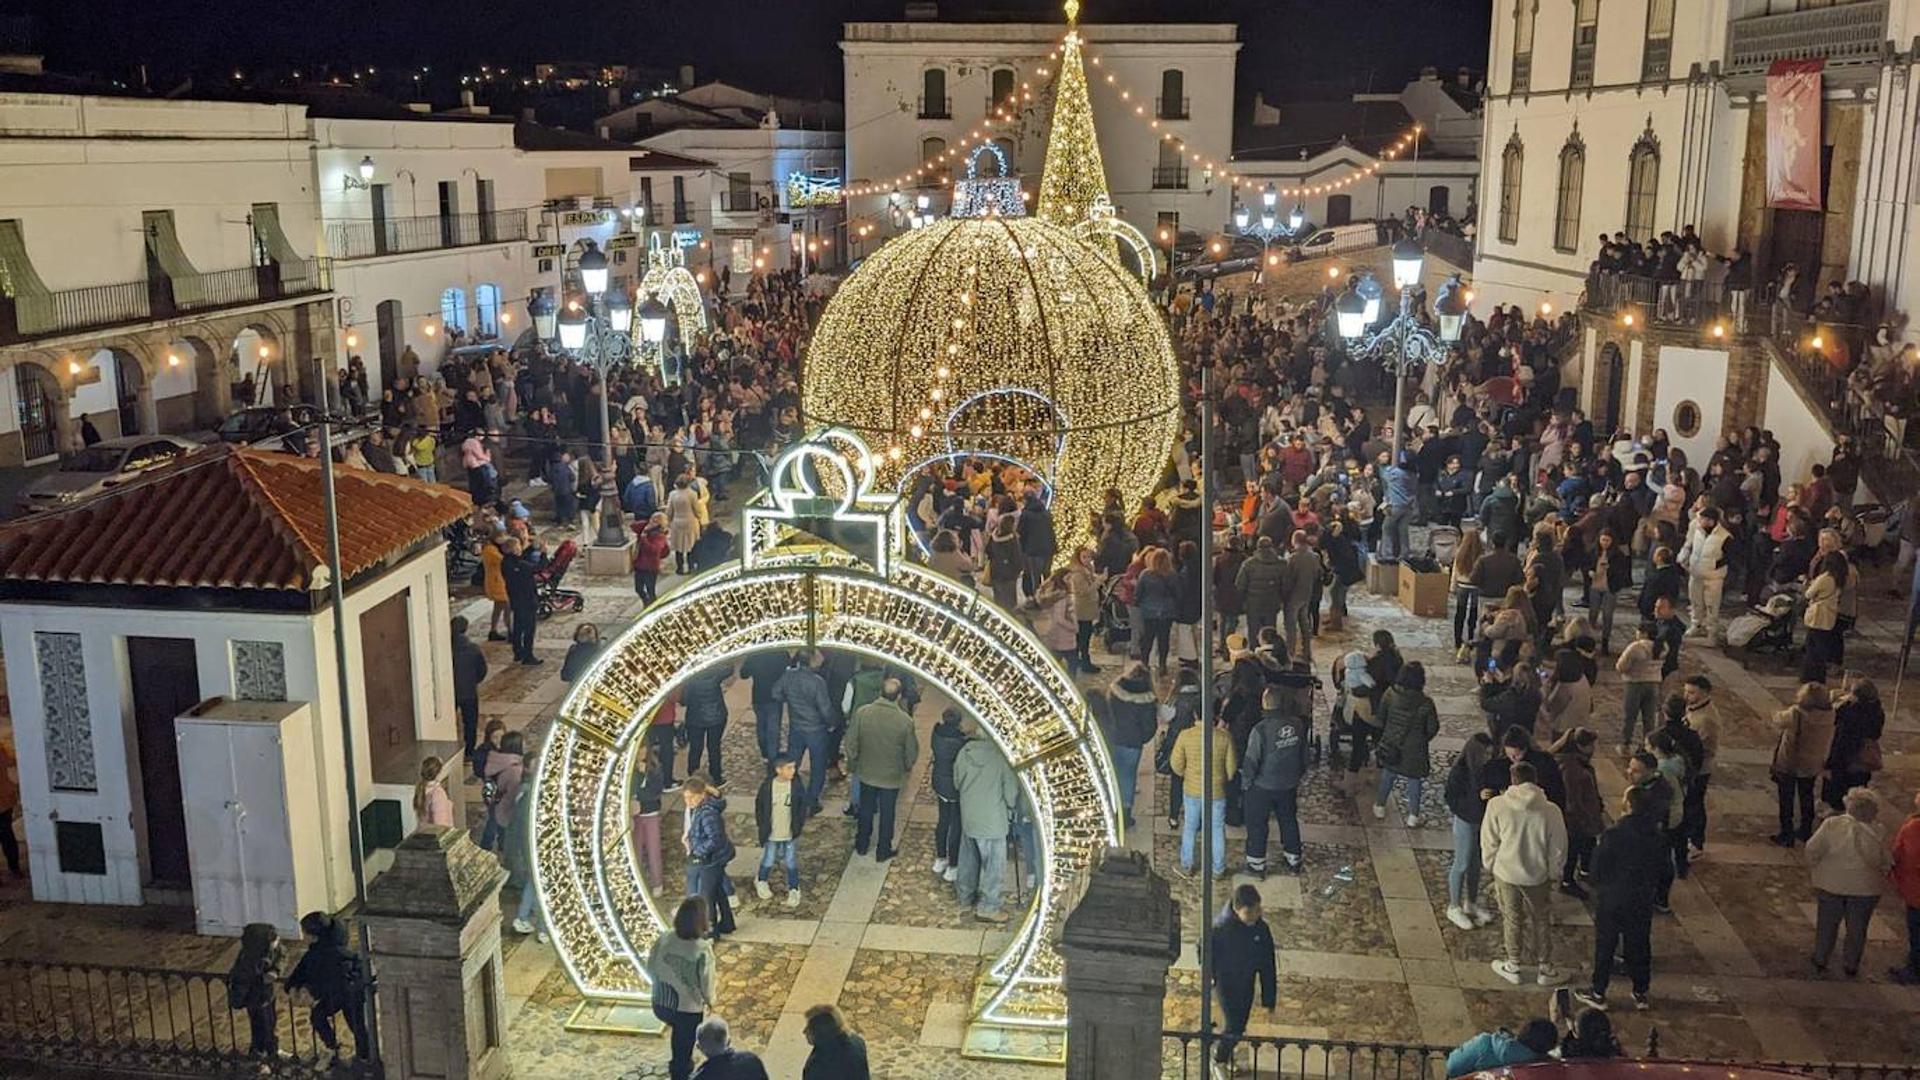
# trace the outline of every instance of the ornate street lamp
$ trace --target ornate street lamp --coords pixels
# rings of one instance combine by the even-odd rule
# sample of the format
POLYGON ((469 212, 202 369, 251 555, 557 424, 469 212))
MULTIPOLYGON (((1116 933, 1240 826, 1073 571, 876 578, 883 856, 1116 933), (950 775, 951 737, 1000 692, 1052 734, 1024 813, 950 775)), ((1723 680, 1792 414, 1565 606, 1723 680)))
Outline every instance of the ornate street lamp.
POLYGON ((534 327, 536 335, 540 340, 552 340, 556 335, 557 330, 556 321, 557 310, 553 298, 543 289, 531 290, 527 304, 529 315, 534 327))
POLYGON ((607 290, 609 277, 609 266, 607 257, 592 240, 586 240, 586 249, 581 255, 577 263, 583 287, 590 297, 597 299, 607 290))
POLYGON ((639 320, 642 339, 649 348, 657 351, 664 343, 671 310, 656 297, 650 295, 644 299, 635 313, 639 320))

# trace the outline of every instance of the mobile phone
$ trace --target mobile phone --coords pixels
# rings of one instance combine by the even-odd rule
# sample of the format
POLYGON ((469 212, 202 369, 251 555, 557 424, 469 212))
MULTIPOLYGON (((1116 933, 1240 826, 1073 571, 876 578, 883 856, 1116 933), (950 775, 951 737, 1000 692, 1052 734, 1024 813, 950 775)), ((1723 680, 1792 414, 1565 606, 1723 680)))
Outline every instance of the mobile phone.
POLYGON ((1554 992, 1554 1002, 1557 1013, 1562 1017, 1570 1017, 1572 1013, 1572 996, 1570 987, 1560 986, 1554 992))

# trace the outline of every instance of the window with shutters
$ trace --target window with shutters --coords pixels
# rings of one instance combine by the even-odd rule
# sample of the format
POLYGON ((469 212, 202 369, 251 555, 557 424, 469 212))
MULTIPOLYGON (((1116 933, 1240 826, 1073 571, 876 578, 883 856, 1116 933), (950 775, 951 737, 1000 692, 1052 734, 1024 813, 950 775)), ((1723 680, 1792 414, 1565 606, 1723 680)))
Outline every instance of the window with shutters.
POLYGON ((1593 85, 1598 26, 1599 0, 1575 0, 1575 23, 1572 44, 1570 86, 1574 88, 1588 88, 1593 85))
POLYGON ((1510 93, 1524 93, 1530 90, 1534 29, 1538 5, 1536 0, 1516 0, 1514 12, 1514 41, 1510 85, 1510 93))
POLYGON ((1660 159, 1658 140, 1649 128, 1636 142, 1630 154, 1629 167, 1629 184, 1625 228, 1631 238, 1643 243, 1654 237, 1660 159))
POLYGON ((1663 81, 1669 78, 1671 69, 1671 48, 1675 9, 1675 0, 1649 0, 1646 32, 1643 54, 1642 81, 1663 81))
POLYGON ((1502 155, 1502 165, 1498 227, 1498 238, 1505 243, 1515 243, 1518 239, 1524 153, 1522 142, 1516 132, 1510 139, 1502 155))
POLYGON ((1559 162, 1557 201, 1555 220, 1554 246, 1560 252, 1574 252, 1577 248, 1579 235, 1585 164, 1584 145, 1576 131, 1562 149, 1559 162))

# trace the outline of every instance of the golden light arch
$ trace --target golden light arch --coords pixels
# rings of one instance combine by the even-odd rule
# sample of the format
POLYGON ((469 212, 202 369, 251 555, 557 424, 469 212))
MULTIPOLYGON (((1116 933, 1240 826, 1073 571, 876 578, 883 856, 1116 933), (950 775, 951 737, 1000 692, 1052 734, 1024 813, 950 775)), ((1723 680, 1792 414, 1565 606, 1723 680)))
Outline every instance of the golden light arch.
MULTIPOLYGON (((674 312, 677 329, 683 343, 691 343, 709 327, 708 317, 698 280, 684 265, 684 249, 673 243, 663 243, 657 231, 649 238, 648 267, 637 286, 636 303, 655 295, 674 312)), ((645 347, 639 320, 635 319, 631 332, 636 351, 645 347)))
POLYGON ((771 486, 743 513, 742 560, 699 576, 649 609, 612 643, 564 701, 539 762, 533 794, 533 875, 559 957, 579 992, 591 1001, 645 1005, 651 993, 643 956, 667 923, 660 902, 648 893, 630 841, 629 779, 647 719, 674 686, 705 667, 767 648, 841 649, 901 665, 976 717, 1012 763, 1038 824, 1042 884, 1007 944, 982 973, 973 1002, 965 1052, 981 1056, 1063 1061, 1066 1012, 1056 940, 1103 847, 1121 842, 1116 782, 1108 755, 1085 702, 1049 650, 1025 626, 976 592, 903 558, 906 532, 900 497, 873 493, 874 459, 861 439, 832 430, 787 450, 771 468, 771 486))
POLYGON ((1159 273, 1157 252, 1140 229, 1119 216, 1112 204, 1104 194, 1094 200, 1086 220, 1073 227, 1075 233, 1095 247, 1104 257, 1117 258, 1116 242, 1132 253, 1142 284, 1149 287, 1159 273))

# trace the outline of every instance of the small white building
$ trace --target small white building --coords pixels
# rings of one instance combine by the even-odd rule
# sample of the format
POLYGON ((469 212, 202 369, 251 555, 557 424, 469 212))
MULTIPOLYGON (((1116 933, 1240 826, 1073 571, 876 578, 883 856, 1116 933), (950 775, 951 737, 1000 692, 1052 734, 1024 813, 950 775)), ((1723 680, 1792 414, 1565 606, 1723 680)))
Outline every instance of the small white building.
MULTIPOLYGON (((643 149, 713 163, 696 177, 671 172, 673 229, 689 252, 688 267, 715 275, 728 267, 738 288, 756 271, 841 266, 848 256, 841 196, 844 139, 840 131, 787 128, 781 115, 770 111, 756 124, 737 127, 682 127, 645 138, 643 149)), ((657 179, 647 172, 636 172, 638 190, 661 197, 657 179)))
MULTIPOLYGON (((1018 172, 1036 186, 1044 159, 1052 70, 1049 56, 1066 35, 1065 23, 967 23, 915 17, 933 4, 913 4, 906 22, 850 22, 843 27, 848 183, 884 185, 973 136, 999 105, 1016 98, 1022 120, 994 129, 1018 172)), ((1235 59, 1240 46, 1234 24, 1082 24, 1078 29, 1084 44, 1093 113, 1112 201, 1122 217, 1152 236, 1160 225, 1209 230, 1228 220, 1230 185, 1194 161, 1193 154, 1224 164, 1232 151, 1235 59), (1169 132, 1186 142, 1185 152, 1162 137, 1169 132)), ((889 235, 905 225, 888 208, 888 191, 849 200, 848 215, 889 235)), ((939 183, 925 186, 944 212, 945 196, 939 183)))
POLYGON ((1411 205, 1459 219, 1475 207, 1479 172, 1480 125, 1477 90, 1461 78, 1446 81, 1429 71, 1397 93, 1357 94, 1346 100, 1269 105, 1256 96, 1251 122, 1236 134, 1234 169, 1246 178, 1237 195, 1256 218, 1261 211, 1260 194, 1269 182, 1278 190, 1307 189, 1285 197, 1275 209, 1282 222, 1296 206, 1310 224, 1329 226, 1400 216, 1411 205), (1385 156, 1417 124, 1421 129, 1418 151, 1385 156), (1370 168, 1373 175, 1351 184, 1343 182, 1370 168), (1337 190, 1313 191, 1320 185, 1338 186, 1337 190))
POLYGON ((189 819, 272 836, 271 806, 241 806, 230 785, 180 762, 175 720, 208 698, 310 705, 291 726, 298 744, 285 746, 290 788, 318 791, 317 834, 287 836, 278 842, 308 859, 299 894, 335 911, 354 896, 347 818, 359 814, 369 848, 392 845, 412 827, 409 796, 425 755, 439 755, 457 770, 460 756, 452 685, 447 576, 441 528, 468 512, 468 500, 453 489, 351 469, 337 471, 357 807, 349 804, 318 463, 310 459, 225 447, 199 452, 102 497, 0 530, 0 625, 36 901, 121 904, 180 902, 189 887, 202 907, 211 903, 212 876, 236 870, 197 862, 187 836, 189 819))

